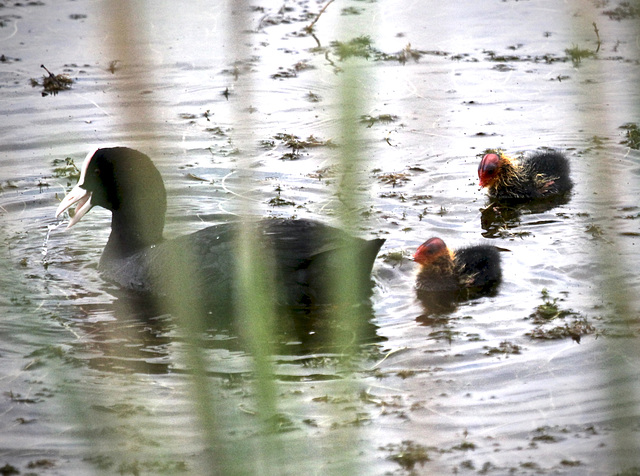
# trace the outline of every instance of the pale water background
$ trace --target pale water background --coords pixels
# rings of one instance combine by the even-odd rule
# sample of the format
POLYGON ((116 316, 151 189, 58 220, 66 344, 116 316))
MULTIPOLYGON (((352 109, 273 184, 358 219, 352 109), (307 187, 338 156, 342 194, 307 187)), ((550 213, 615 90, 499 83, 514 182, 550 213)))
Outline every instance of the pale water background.
POLYGON ((131 45, 109 26, 118 2, 57 0, 46 2, 3 2, 0 11, 0 237, 2 244, 0 311, 0 465, 35 474, 206 474, 210 472, 272 474, 594 474, 639 473, 640 390, 638 386, 640 153, 624 145, 624 124, 639 122, 638 80, 640 52, 636 17, 618 20, 606 13, 621 5, 612 1, 337 1, 329 5, 309 36, 304 30, 324 4, 312 2, 135 2, 133 21, 141 33, 131 45), (348 64, 360 71, 361 116, 371 116, 360 123, 365 218, 361 235, 387 238, 374 270, 373 337, 364 349, 353 378, 346 378, 336 349, 295 339, 281 341, 274 359, 279 406, 272 433, 266 434, 255 409, 254 368, 240 338, 225 330, 202 335, 211 402, 217 416, 219 443, 211 449, 198 420, 184 335, 171 316, 132 315, 95 270, 109 231, 109 214, 95 209, 68 233, 53 218, 57 203, 73 183, 54 174, 54 161, 71 157, 78 166, 92 144, 116 144, 139 148, 155 159, 170 193, 166 236, 178 236, 231 218, 239 195, 253 201, 255 215, 313 218, 332 223, 336 207, 334 163, 340 150, 328 145, 301 150, 296 160, 281 159, 289 150, 278 133, 344 144, 339 126, 341 70, 348 64), (576 186, 568 203, 534 213, 526 209, 503 223, 481 222, 487 199, 477 185, 477 153, 497 146, 514 153, 545 146, 566 151, 576 186), (504 281, 497 295, 467 302, 440 319, 427 319, 413 293, 414 263, 383 258, 409 252, 435 234, 454 247, 486 241, 503 248, 504 281), (561 309, 576 312, 550 326, 585 318, 597 331, 580 339, 530 339, 535 327, 528 318, 542 302, 543 288, 561 309), (42 64, 75 80, 70 90, 44 97, 29 79, 42 80, 42 64), (342 60, 333 44, 364 35, 371 39, 370 58, 342 60), (597 55, 575 64, 564 50, 576 47, 596 51, 595 21, 601 42, 597 55), (412 467, 402 455, 411 449, 430 458, 412 467), (396 56, 404 49, 408 58, 403 64, 396 56))

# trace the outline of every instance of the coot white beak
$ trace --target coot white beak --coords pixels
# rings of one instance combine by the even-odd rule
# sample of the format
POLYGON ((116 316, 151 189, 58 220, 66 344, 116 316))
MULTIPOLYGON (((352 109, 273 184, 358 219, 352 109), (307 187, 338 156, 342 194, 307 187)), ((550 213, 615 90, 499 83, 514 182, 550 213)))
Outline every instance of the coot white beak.
POLYGON ((70 208, 73 204, 77 203, 75 210, 75 212, 71 218, 69 223, 67 229, 76 224, 93 206, 91 202, 91 192, 77 185, 63 198, 56 211, 56 217, 58 217, 66 210, 70 208))

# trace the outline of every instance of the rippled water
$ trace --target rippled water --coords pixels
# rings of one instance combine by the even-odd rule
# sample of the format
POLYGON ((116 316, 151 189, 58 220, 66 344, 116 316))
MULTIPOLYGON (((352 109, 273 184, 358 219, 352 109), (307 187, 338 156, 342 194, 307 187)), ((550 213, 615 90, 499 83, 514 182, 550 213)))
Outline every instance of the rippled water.
POLYGON ((112 474, 207 473, 212 463, 228 472, 299 474, 302 466, 310 474, 474 474, 611 474, 640 465, 636 449, 640 426, 637 364, 640 153, 624 144, 623 124, 638 122, 638 47, 635 20, 609 18, 617 2, 493 1, 333 2, 322 15, 311 36, 302 32, 322 6, 315 3, 257 3, 238 13, 241 3, 162 2, 134 11, 149 24, 127 48, 144 54, 137 62, 130 50, 115 52, 109 2, 7 3, 0 13, 0 102, 3 109, 0 150, 0 267, 0 465, 38 474, 112 474), (284 133, 344 145, 347 140, 340 128, 342 70, 351 64, 359 71, 362 122, 358 126, 366 220, 360 234, 388 239, 376 264, 370 339, 350 379, 336 349, 321 340, 280 337, 274 360, 278 406, 272 434, 265 434, 257 401, 253 363, 241 339, 231 331, 216 328, 197 338, 207 377, 204 384, 220 430, 215 448, 207 448, 207 424, 194 401, 194 364, 183 328, 170 316, 133 310, 95 270, 108 233, 108 213, 95 209, 67 233, 53 218, 58 201, 74 182, 54 173, 54 161, 70 157, 78 165, 92 144, 118 143, 149 152, 163 175, 169 193, 167 236, 178 236, 230 218, 249 200, 256 215, 307 217, 336 222, 335 161, 341 150, 327 145, 302 150, 295 161, 281 158, 292 151, 276 135, 284 133), (414 264, 405 256, 434 234, 453 247, 487 241, 503 249, 504 280, 497 295, 465 302, 446 315, 429 315, 413 295, 414 264), (544 209, 523 208, 495 217, 482 212, 489 203, 477 184, 478 153, 497 146, 514 153, 543 146, 567 151, 576 187, 568 202, 544 209), (533 339, 536 328, 530 317, 545 302, 570 313, 544 330, 585 318, 595 331, 577 338, 533 339), (42 80, 42 63, 56 74, 65 73, 74 80, 71 90, 44 97, 29 79, 42 80), (369 58, 342 61, 331 43, 368 35, 373 43, 369 58), (596 51, 595 21, 601 42, 597 56, 573 63, 565 50, 575 47, 596 51), (404 49, 409 61, 382 60, 377 53, 396 54, 404 49), (248 20, 240 33, 237 19, 248 20))

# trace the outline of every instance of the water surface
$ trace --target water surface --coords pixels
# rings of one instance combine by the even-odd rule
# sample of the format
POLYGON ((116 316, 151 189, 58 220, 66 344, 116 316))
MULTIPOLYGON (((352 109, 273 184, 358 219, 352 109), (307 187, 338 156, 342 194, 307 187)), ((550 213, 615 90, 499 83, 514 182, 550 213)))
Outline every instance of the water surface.
POLYGON ((153 8, 138 4, 139 22, 148 22, 128 51, 115 51, 109 1, 5 4, 0 31, 2 127, 0 131, 1 308, 0 335, 0 464, 36 474, 143 474, 207 472, 212 461, 226 472, 299 474, 302 464, 315 474, 474 474, 611 474, 640 465, 636 449, 640 398, 637 393, 639 153, 626 145, 623 124, 638 122, 638 47, 634 19, 617 20, 604 13, 617 3, 462 1, 333 2, 315 25, 313 37, 303 31, 323 5, 314 3, 256 3, 238 13, 232 2, 155 2, 153 8), (388 239, 376 264, 371 337, 349 377, 335 347, 280 337, 274 359, 279 408, 270 434, 256 411, 255 367, 240 337, 218 327, 199 337, 210 407, 215 409, 218 444, 209 449, 206 424, 194 402, 193 366, 184 329, 170 316, 133 312, 95 269, 108 234, 109 214, 95 209, 67 233, 53 217, 58 201, 74 182, 56 174, 54 162, 70 158, 79 165, 91 145, 118 143, 149 153, 163 175, 170 198, 166 236, 176 236, 233 218, 248 200, 256 216, 310 217, 336 224, 335 162, 346 139, 340 121, 343 77, 346 66, 357 68, 363 120, 358 123, 363 221, 358 233, 388 239), (446 315, 430 316, 413 295, 414 264, 404 257, 434 234, 454 247, 486 241, 503 249, 504 280, 497 295, 463 303, 446 315), (543 209, 520 208, 502 221, 482 214, 489 202, 477 184, 478 153, 498 146, 515 154, 545 146, 566 151, 576 186, 568 202, 543 209), (572 313, 545 329, 583 319, 594 328, 581 338, 537 339, 531 316, 545 301, 572 313), (42 64, 73 79, 72 89, 44 97, 29 79, 42 80, 42 64), (342 60, 334 43, 369 36, 368 58, 342 60), (302 150, 294 157, 279 133, 332 143, 302 150), (602 42, 596 55, 575 63, 565 50, 577 47, 593 52, 598 48, 593 22, 602 42), (613 304, 621 291, 626 308, 613 304))

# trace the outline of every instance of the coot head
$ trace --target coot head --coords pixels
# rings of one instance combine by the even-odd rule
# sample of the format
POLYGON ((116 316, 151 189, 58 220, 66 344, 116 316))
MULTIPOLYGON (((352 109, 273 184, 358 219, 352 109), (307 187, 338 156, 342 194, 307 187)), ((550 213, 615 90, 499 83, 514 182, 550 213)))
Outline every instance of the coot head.
POLYGON ((500 172, 500 168, 502 160, 502 155, 499 153, 489 153, 484 156, 479 165, 478 170, 478 176, 480 180, 480 187, 487 187, 492 185, 498 178, 500 172))
POLYGON ((427 265, 433 262, 442 256, 450 255, 450 251, 443 240, 437 237, 433 237, 419 246, 413 256, 414 261, 421 265, 427 265))
POLYGON ((82 166, 79 180, 76 186, 68 193, 57 208, 56 217, 77 203, 75 212, 69 223, 68 228, 74 225, 95 206, 100 206, 112 212, 112 232, 105 252, 122 256, 131 254, 145 247, 161 242, 166 210, 166 193, 161 176, 148 156, 136 150, 124 147, 97 148, 88 154, 82 166))

